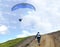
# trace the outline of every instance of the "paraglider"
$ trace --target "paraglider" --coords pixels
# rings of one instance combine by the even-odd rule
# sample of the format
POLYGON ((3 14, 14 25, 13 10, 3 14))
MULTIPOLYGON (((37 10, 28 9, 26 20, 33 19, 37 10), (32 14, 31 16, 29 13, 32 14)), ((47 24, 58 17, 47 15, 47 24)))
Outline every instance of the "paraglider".
POLYGON ((20 3, 15 5, 14 5, 11 10, 14 11, 20 8, 28 8, 33 10, 36 11, 36 9, 32 4, 26 3, 20 3))
POLYGON ((22 19, 19 19, 19 21, 22 21, 22 19))
MULTIPOLYGON (((29 3, 20 3, 13 6, 11 9, 11 11, 15 11, 19 9, 23 9, 23 11, 22 11, 23 13, 22 14, 27 13, 28 12, 36 11, 36 8, 32 4, 29 4, 29 3), (28 11, 26 9, 28 9, 28 11), (24 12, 23 11, 24 11, 24 12)), ((21 18, 19 19, 20 22, 23 20, 21 18)), ((20 13, 21 14, 21 12, 20 13)))

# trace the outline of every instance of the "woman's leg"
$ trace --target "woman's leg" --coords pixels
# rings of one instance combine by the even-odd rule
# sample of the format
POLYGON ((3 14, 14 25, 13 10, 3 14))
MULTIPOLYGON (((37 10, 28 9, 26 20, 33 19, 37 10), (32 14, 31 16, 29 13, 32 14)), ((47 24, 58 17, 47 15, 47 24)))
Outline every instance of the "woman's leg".
POLYGON ((37 38, 38 44, 40 47, 40 37, 37 38))

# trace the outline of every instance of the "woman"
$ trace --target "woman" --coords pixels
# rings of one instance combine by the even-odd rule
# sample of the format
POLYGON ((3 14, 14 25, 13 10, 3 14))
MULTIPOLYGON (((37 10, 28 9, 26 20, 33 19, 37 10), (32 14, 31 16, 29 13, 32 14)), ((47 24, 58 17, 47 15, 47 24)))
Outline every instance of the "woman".
POLYGON ((38 43, 39 47, 40 45, 41 36, 39 32, 38 32, 36 36, 34 37, 37 38, 38 43))

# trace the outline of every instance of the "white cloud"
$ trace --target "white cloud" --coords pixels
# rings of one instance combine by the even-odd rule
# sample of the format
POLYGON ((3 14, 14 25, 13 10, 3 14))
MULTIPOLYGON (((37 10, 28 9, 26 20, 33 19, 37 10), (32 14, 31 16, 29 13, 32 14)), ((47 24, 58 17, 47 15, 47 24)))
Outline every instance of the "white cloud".
POLYGON ((60 29, 59 25, 60 27, 60 13, 59 15, 60 11, 60 8, 59 10, 60 6, 59 3, 60 5, 59 1, 60 2, 59 0, 52 0, 54 1, 50 0, 42 0, 36 1, 38 0, 31 0, 33 1, 28 0, 27 2, 31 3, 32 4, 36 7, 36 11, 35 14, 26 16, 23 16, 23 20, 22 20, 20 28, 21 26, 22 30, 26 30, 31 31, 28 33, 32 32, 33 34, 33 31, 36 32, 40 31, 42 35, 43 34, 50 33, 56 31, 54 30, 59 30, 60 29))
MULTIPOLYGON (((50 30, 52 29, 52 24, 47 20, 49 19, 43 20, 39 17, 41 16, 29 15, 28 16, 24 16, 22 22, 21 21, 21 26, 20 26, 23 30, 27 30, 33 33, 33 31, 36 32, 41 31, 39 32, 43 32, 40 30, 42 29, 46 31, 46 33, 50 30)), ((44 33, 45 33, 45 32, 44 31, 44 33)))
POLYGON ((1 14, 0 17, 0 22, 5 21, 5 19, 1 14))
POLYGON ((1 10, 0 12, 0 24, 5 23, 7 23, 7 19, 3 16, 3 12, 1 10))
MULTIPOLYGON (((22 28, 22 30, 24 30, 24 31, 22 31, 22 34, 18 35, 20 37, 22 36, 23 37, 23 36, 26 36, 26 34, 29 34, 30 33, 38 32, 38 31, 41 32, 41 34, 50 33, 50 32, 54 32, 55 30, 59 30, 60 28, 59 26, 60 26, 60 0, 39 0, 38 2, 37 0, 27 0, 26 2, 30 3, 36 7, 36 12, 32 14, 31 15, 29 14, 29 15, 23 16, 23 19, 22 22, 20 23, 21 25, 20 27, 22 28), (27 31, 25 31, 26 29, 27 31), (25 33, 28 32, 28 33, 25 33), (29 32, 29 31, 31 31, 29 32), (23 35, 22 35, 23 34, 23 35)), ((18 14, 19 15, 20 14, 20 10, 17 13, 12 13, 12 14, 11 13, 8 13, 8 14, 16 16, 18 14)), ((32 13, 28 11, 28 13, 32 13)), ((13 22, 13 23, 16 23, 16 22, 13 22)), ((22 0, 21 0, 23 2, 22 0)), ((19 0, 20 1, 20 0, 19 0)), ((17 1, 18 2, 18 1, 17 1)), ((24 13, 25 14, 25 13, 24 13)), ((21 16, 21 15, 20 15, 21 16)), ((15 28, 15 27, 14 28, 15 28)))
POLYGON ((17 35, 17 38, 21 37, 20 38, 32 35, 36 34, 35 33, 31 33, 26 30, 23 30, 21 34, 17 35))
POLYGON ((4 34, 8 33, 8 27, 5 25, 0 25, 0 34, 4 34))
MULTIPOLYGON (((22 28, 22 34, 17 35, 17 37, 23 37, 37 33, 39 31, 42 34, 50 33, 60 29, 60 0, 39 0, 38 2, 37 0, 26 0, 26 2, 30 3, 36 7, 36 12, 32 14, 31 13, 30 11, 28 11, 29 15, 23 16, 23 19, 22 22, 20 23, 20 27, 22 28), (34 32, 36 32, 34 33, 34 32), (30 15, 31 14, 31 15, 30 15), (32 33, 32 34, 31 33, 32 33)), ((12 13, 10 12, 8 13, 8 12, 5 12, 5 14, 8 14, 12 16, 13 15, 13 16, 18 16, 20 14, 20 10, 16 13, 14 12, 12 13)), ((2 21, 2 20, 6 22, 6 21, 9 22, 3 16, 0 16, 0 21, 2 21)), ((18 0, 18 1, 14 0, 12 2, 15 2, 18 3, 18 1, 21 1, 19 2, 20 3, 20 2, 25 2, 23 0, 18 0)), ((11 21, 11 23, 13 23, 13 24, 17 22, 14 21, 14 22, 11 21)), ((10 27, 16 29, 16 27, 10 27)), ((2 15, 2 13, 0 12, 0 15, 2 15)), ((7 0, 7 1, 11 1, 11 0, 7 0)), ((7 28, 4 27, 7 30, 7 28)), ((3 31, 3 32, 6 32, 6 31, 3 31)), ((8 5, 6 5, 7 7, 8 5)), ((0 32, 2 32, 1 30, 0 32)), ((25 13, 24 13, 25 14, 25 13)), ((23 15, 23 14, 22 14, 23 15)), ((21 15, 20 15, 21 16, 21 15)), ((0 34, 1 34, 1 33, 0 34)))

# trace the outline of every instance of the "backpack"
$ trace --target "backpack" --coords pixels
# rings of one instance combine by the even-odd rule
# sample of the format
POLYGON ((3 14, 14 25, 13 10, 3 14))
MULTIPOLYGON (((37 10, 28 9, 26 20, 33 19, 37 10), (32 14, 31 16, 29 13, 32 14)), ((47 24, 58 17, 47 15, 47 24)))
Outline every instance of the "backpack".
POLYGON ((41 37, 39 33, 38 32, 37 37, 41 37))

